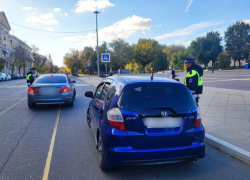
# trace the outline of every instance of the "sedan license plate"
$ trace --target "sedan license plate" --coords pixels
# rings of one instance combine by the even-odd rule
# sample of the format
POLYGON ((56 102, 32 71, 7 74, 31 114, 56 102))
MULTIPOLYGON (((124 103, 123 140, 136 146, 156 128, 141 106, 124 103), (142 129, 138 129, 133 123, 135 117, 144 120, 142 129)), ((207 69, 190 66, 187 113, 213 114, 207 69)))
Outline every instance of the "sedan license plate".
POLYGON ((145 126, 149 128, 173 128, 182 126, 184 122, 182 117, 167 117, 163 118, 145 118, 144 121, 143 120, 145 126))
POLYGON ((40 95, 56 95, 57 93, 56 94, 56 89, 52 88, 44 88, 39 91, 40 93, 40 95))

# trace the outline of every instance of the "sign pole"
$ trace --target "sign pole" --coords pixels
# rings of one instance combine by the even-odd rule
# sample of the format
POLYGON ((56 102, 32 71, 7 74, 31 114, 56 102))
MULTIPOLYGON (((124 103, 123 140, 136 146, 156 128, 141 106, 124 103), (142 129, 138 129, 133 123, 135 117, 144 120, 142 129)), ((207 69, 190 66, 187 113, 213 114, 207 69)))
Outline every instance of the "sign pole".
POLYGON ((106 78, 107 76, 107 62, 105 63, 106 67, 106 78))

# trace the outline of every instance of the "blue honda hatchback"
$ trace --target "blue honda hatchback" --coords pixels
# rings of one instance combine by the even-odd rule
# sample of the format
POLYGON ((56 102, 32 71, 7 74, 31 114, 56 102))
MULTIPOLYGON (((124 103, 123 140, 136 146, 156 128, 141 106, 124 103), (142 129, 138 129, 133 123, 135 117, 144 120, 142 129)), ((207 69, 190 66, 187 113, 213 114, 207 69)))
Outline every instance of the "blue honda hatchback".
POLYGON ((152 80, 148 77, 124 77, 114 76, 103 80, 98 86, 95 93, 88 91, 84 95, 91 98, 87 112, 87 121, 94 134, 99 154, 99 165, 102 170, 106 170, 118 165, 129 164, 161 164, 184 161, 193 161, 205 157, 205 146, 204 139, 205 131, 201 121, 200 112, 192 95, 188 88, 182 84, 178 82, 164 78, 155 78, 152 80))

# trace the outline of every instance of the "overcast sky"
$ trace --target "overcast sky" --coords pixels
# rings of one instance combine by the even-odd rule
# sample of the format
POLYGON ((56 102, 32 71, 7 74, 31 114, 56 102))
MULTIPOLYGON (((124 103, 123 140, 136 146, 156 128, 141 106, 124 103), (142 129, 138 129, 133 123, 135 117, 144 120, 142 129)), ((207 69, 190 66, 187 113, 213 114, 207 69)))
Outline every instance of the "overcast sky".
POLYGON ((0 0, 0 11, 4 11, 11 26, 11 33, 26 42, 30 45, 34 44, 40 48, 40 54, 47 55, 50 53, 55 64, 61 66, 63 65, 63 56, 67 53, 70 48, 81 50, 86 46, 96 46, 95 21, 95 15, 93 11, 97 10, 101 12, 98 16, 99 36, 99 45, 104 41, 109 42, 113 39, 118 38, 122 38, 131 43, 136 43, 139 38, 153 38, 163 44, 169 45, 172 44, 179 44, 189 46, 190 42, 199 36, 203 36, 209 31, 219 31, 223 37, 224 32, 228 26, 238 21, 244 20, 250 24, 250 0, 96 0, 21 0, 0 0), (44 32, 27 29, 14 25, 15 24, 44 31, 44 32), (55 33, 58 32, 80 32, 82 33, 55 33))

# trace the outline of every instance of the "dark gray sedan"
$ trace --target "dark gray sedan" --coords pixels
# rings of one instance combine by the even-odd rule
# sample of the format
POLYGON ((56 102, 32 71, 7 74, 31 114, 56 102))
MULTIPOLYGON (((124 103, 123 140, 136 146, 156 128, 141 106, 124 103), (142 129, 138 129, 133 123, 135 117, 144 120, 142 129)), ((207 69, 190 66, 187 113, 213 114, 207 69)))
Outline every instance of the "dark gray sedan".
POLYGON ((61 74, 45 74, 39 76, 30 87, 28 90, 28 104, 29 108, 33 108, 37 105, 56 104, 65 104, 71 106, 75 105, 74 104, 74 99, 76 95, 76 91, 74 85, 75 81, 71 81, 69 77, 65 75, 61 74))

